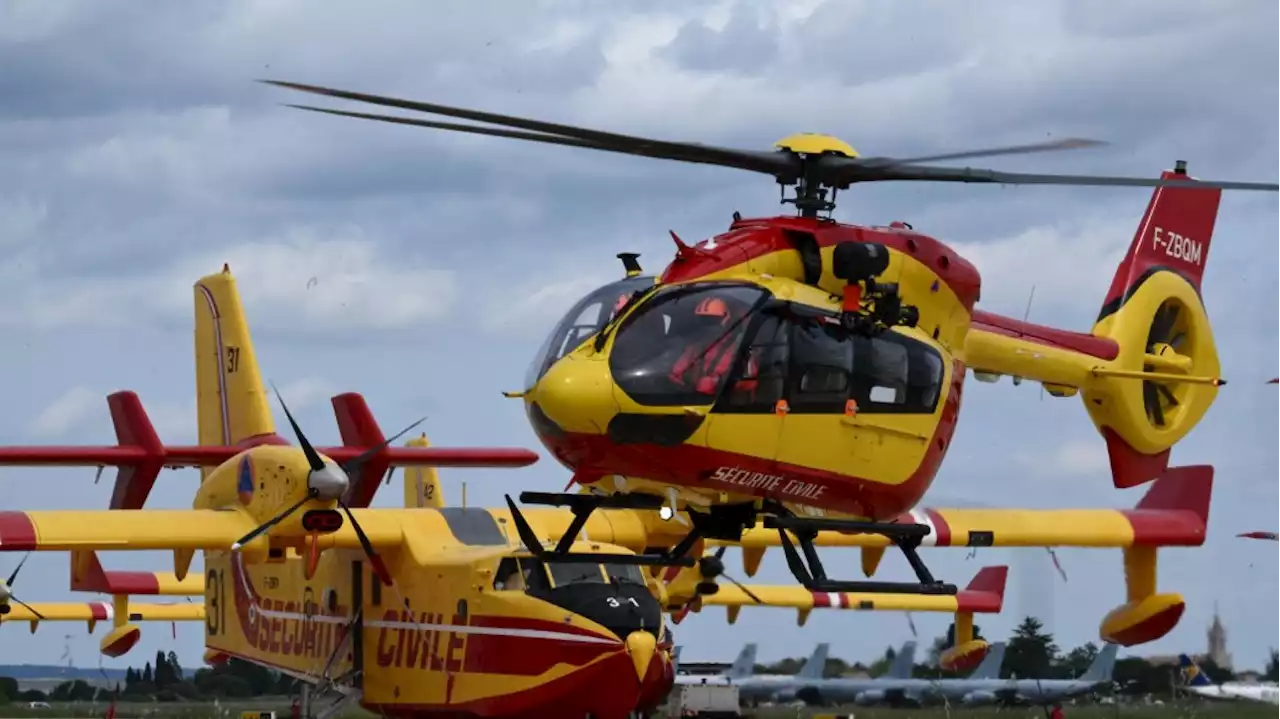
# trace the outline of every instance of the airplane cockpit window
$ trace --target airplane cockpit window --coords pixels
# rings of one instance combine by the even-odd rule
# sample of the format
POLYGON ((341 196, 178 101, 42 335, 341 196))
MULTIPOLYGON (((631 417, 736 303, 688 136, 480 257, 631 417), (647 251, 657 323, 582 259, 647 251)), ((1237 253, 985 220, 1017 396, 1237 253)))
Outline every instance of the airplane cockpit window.
POLYGON ((540 561, 531 557, 527 558, 505 557, 500 563, 494 576, 493 589, 500 591, 545 591, 551 587, 545 575, 545 569, 540 561))
POLYGON ((597 332, 624 308, 634 296, 653 286, 656 280, 654 276, 636 276, 610 283, 590 293, 577 302, 565 315, 549 335, 536 355, 526 374, 525 389, 532 387, 552 364, 579 347, 583 341, 597 332))
POLYGON ((706 405, 714 402, 732 369, 753 311, 767 294, 759 288, 745 285, 699 283, 692 285, 679 285, 658 290, 619 327, 610 357, 610 368, 617 385, 637 403, 653 406, 706 405))
POLYGON ((548 566, 553 580, 557 588, 575 584, 604 584, 605 580, 601 565, 597 564, 569 562, 565 563, 550 562, 548 566))
POLYGON ((618 583, 630 583, 645 586, 646 582, 642 572, 637 566, 633 565, 613 563, 606 563, 604 567, 610 581, 618 583))

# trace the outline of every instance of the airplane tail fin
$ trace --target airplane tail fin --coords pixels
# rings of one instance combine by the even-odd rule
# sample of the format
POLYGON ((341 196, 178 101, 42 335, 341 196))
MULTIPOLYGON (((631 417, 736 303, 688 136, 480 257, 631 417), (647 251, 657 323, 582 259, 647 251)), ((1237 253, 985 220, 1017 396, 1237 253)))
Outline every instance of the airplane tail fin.
POLYGON ((829 654, 829 644, 825 643, 820 643, 797 674, 798 677, 819 679, 823 677, 829 654))
POLYGON ((991 679, 998 678, 1003 664, 1006 648, 1006 642, 993 643, 982 661, 968 679, 991 679))
MULTIPOLYGON (((415 467, 405 467, 404 474, 404 507, 409 508, 418 508, 429 507, 438 508, 446 506, 436 467, 415 467)), ((406 442, 406 446, 413 447, 429 447, 430 443, 424 433, 419 437, 410 439, 406 442)))
POLYGON ((915 641, 907 641, 896 655, 885 676, 895 679, 902 679, 911 678, 914 668, 915 653, 917 645, 915 641))
MULTIPOLYGON (((225 264, 222 271, 202 278, 194 284, 195 354, 199 445, 235 446, 255 437, 275 434, 275 427, 257 363, 248 325, 235 281, 225 264)), ((202 481, 213 468, 202 468, 202 481)))
POLYGON ((1212 684, 1210 680, 1192 659, 1187 654, 1179 654, 1179 665, 1185 684, 1189 686, 1208 686, 1212 684))
POLYGON ((749 643, 744 646, 736 659, 729 669, 727 675, 732 678, 743 678, 751 676, 754 672, 754 668, 756 660, 757 645, 753 643, 749 643))
MULTIPOLYGON (((1091 335, 1113 341, 1114 359, 1099 357, 1082 394, 1088 412, 1106 441, 1116 488, 1132 487, 1156 479, 1168 466, 1169 450, 1198 424, 1217 396, 1220 366, 1210 323, 1202 300, 1201 285, 1221 197, 1221 189, 1168 186, 1156 188, 1132 242, 1113 279, 1091 335)), ((1173 170, 1162 173, 1162 179, 1191 179, 1180 161, 1173 170)))
POLYGON ((1113 675, 1119 645, 1114 643, 1105 643, 1087 670, 1078 678, 1082 681, 1097 682, 1105 682, 1110 681, 1113 675))

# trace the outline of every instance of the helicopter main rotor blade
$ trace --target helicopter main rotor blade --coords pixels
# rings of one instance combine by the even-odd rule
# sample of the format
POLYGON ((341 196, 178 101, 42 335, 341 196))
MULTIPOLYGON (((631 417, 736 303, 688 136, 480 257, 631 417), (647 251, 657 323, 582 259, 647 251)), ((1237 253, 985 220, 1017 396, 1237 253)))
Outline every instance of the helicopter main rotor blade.
MULTIPOLYGON (((282 81, 259 80, 264 83, 280 87, 337 98, 520 129, 585 142, 576 146, 658 158, 731 167, 791 178, 797 176, 800 170, 799 159, 789 153, 772 151, 765 152, 716 147, 694 143, 666 141, 463 108, 282 81)), ((476 132, 467 126, 449 127, 425 125, 455 131, 476 132)), ((547 142, 551 140, 513 135, 503 135, 517 139, 547 142)), ((361 116, 337 111, 328 111, 332 114, 344 114, 355 117, 361 116)))
POLYGON ((782 184, 793 184, 802 179, 843 189, 852 183, 894 180, 1004 184, 1155 187, 1174 186, 1244 190, 1278 191, 1280 185, 1266 183, 1017 173, 975 168, 937 167, 918 163, 986 156, 1021 154, 1100 146, 1100 141, 1072 138, 1052 142, 942 154, 917 158, 858 158, 827 154, 802 156, 788 150, 761 152, 647 138, 501 114, 283 81, 259 80, 266 84, 309 93, 514 128, 531 134, 446 123, 415 122, 409 119, 308 107, 302 109, 373 120, 592 149, 662 159, 735 168, 772 175, 782 184))
MULTIPOLYGON (((720 166, 726 166, 717 159, 691 156, 678 156, 667 153, 652 152, 645 148, 622 149, 597 143, 556 135, 454 123, 437 122, 399 116, 357 112, 295 104, 284 104, 287 107, 326 114, 412 126, 423 127, 483 136, 499 137, 564 146, 575 147, 622 154, 720 166)), ((736 169, 753 169, 730 166, 736 169)))
POLYGON ((992 156, 1036 153, 1110 146, 1109 142, 1082 138, 1067 138, 1054 141, 1001 147, 908 158, 875 157, 859 159, 860 164, 870 167, 915 164, 992 156))
POLYGON ((1006 172, 971 167, 956 168, 919 165, 892 165, 884 167, 864 167, 855 160, 838 157, 821 157, 827 171, 818 173, 826 181, 838 186, 866 181, 923 181, 1023 185, 1118 186, 1141 187, 1178 187, 1233 190, 1278 191, 1280 186, 1274 183, 1126 177, 1095 175, 1070 175, 1006 172))

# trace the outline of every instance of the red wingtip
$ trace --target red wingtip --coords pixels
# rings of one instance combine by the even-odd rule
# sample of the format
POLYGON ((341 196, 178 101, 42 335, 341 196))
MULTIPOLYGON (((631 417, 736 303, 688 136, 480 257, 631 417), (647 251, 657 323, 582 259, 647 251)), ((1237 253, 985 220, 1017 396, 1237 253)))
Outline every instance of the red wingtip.
POLYGON ((957 611, 966 612, 999 613, 1002 609, 1008 574, 1008 566, 989 566, 981 569, 964 589, 957 594, 957 611))

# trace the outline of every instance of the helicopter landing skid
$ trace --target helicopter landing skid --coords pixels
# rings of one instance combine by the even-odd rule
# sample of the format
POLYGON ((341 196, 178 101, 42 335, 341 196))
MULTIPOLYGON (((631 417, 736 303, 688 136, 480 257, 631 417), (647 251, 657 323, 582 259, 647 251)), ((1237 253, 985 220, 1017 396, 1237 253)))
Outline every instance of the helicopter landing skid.
POLYGON ((797 580, 810 591, 829 592, 857 592, 936 595, 955 595, 959 591, 955 585, 936 580, 917 553, 922 539, 932 531, 925 525, 786 516, 769 516, 764 519, 764 528, 778 529, 780 541, 789 568, 797 580), (819 531, 834 531, 848 533, 878 534, 884 536, 902 551, 917 576, 918 582, 846 581, 829 579, 813 542, 819 531), (788 535, 788 529, 795 537, 801 548, 799 553, 788 535))
POLYGON ((701 535, 696 527, 680 542, 669 550, 660 552, 649 552, 631 555, 619 554, 569 552, 570 548, 584 527, 592 512, 599 509, 658 510, 663 504, 662 497, 634 494, 597 495, 570 493, 522 492, 519 499, 523 503, 569 508, 574 518, 553 548, 547 549, 539 540, 523 515, 508 495, 506 500, 521 541, 533 556, 543 561, 565 563, 573 562, 625 564, 645 566, 670 566, 693 567, 697 561, 688 553, 701 535))

